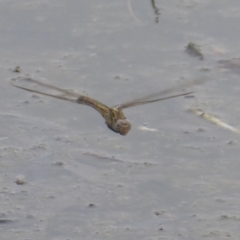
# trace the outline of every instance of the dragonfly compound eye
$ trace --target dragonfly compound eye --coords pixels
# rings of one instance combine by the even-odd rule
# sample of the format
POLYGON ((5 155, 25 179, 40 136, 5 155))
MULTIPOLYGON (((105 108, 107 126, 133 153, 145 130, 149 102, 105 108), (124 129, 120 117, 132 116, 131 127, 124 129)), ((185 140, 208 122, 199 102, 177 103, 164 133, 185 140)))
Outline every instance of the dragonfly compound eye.
POLYGON ((129 121, 125 119, 118 119, 115 124, 116 129, 114 129, 122 135, 126 135, 129 131, 131 129, 131 125, 129 121))

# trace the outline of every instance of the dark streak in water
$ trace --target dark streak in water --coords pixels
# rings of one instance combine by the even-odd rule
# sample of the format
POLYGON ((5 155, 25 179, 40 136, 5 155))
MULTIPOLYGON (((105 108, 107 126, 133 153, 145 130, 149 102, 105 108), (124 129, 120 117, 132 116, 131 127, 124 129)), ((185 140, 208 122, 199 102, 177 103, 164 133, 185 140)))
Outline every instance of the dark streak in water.
POLYGON ((6 219, 0 219, 0 224, 4 224, 14 222, 12 220, 6 219))

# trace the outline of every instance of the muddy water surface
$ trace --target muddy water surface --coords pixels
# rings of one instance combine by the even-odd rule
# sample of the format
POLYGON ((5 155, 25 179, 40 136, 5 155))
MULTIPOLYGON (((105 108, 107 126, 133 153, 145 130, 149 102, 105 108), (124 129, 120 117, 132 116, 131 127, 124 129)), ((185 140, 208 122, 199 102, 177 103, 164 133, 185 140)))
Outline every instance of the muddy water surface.
POLYGON ((209 122, 187 110, 191 107, 199 108, 238 128, 240 113, 239 88, 239 71, 223 70, 218 61, 239 58, 239 1, 185 1, 175 0, 170 3, 156 0, 154 8, 151 1, 136 0, 102 1, 12 1, 0 2, 0 45, 1 49, 0 62, 1 73, 0 116, 0 226, 1 240, 50 239, 152 239, 240 239, 239 221, 240 217, 239 136, 209 122), (127 136, 121 136, 109 130, 98 113, 88 107, 49 98, 14 88, 10 83, 10 79, 27 74, 36 79, 93 97, 111 106, 157 90, 196 79, 205 79, 206 83, 188 89, 195 91, 192 98, 182 98, 126 109, 125 113, 133 127, 127 136), (197 44, 204 56, 203 60, 187 53, 184 48, 191 42, 197 44))

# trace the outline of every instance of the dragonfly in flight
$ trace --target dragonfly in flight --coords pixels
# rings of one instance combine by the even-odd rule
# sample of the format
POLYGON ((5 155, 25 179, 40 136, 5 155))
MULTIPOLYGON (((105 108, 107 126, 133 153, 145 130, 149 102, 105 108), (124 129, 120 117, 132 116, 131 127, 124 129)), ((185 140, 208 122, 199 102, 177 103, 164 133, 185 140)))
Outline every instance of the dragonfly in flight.
POLYGON ((84 104, 93 108, 99 112, 105 120, 106 125, 113 131, 122 135, 126 135, 131 128, 131 124, 126 118, 123 112, 123 109, 135 106, 156 102, 164 100, 188 95, 194 92, 189 92, 181 93, 164 97, 159 97, 164 95, 169 94, 180 89, 199 84, 203 81, 199 80, 196 80, 189 83, 186 83, 157 92, 134 100, 110 107, 92 98, 67 90, 56 87, 49 84, 45 83, 29 78, 20 77, 12 80, 12 84, 16 87, 32 92, 51 97, 80 104, 84 104), (54 93, 50 93, 53 91, 54 93))

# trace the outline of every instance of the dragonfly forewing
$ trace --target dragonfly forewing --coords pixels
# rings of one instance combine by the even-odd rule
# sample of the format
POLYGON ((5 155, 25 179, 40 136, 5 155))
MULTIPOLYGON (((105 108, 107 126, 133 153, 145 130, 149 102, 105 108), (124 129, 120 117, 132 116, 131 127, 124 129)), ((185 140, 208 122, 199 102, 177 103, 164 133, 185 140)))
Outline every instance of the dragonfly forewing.
POLYGON ((186 83, 185 83, 172 87, 150 94, 147 95, 128 102, 113 106, 116 107, 118 109, 122 109, 140 105, 151 103, 168 99, 183 96, 188 95, 194 93, 192 92, 187 92, 169 96, 164 97, 160 97, 169 94, 173 92, 179 91, 183 89, 191 86, 198 85, 204 82, 206 80, 201 80, 196 80, 186 83))
POLYGON ((57 98, 61 96, 62 97, 73 100, 77 100, 81 95, 72 91, 67 90, 56 87, 52 85, 46 83, 40 82, 31 78, 24 78, 18 77, 20 78, 13 79, 12 84, 17 87, 31 92, 37 93, 48 96, 57 98))
POLYGON ((40 82, 31 78, 17 78, 12 81, 12 84, 17 87, 25 90, 43 95, 59 99, 76 103, 90 106, 92 107, 100 113, 104 118, 108 115, 109 111, 109 107, 94 99, 77 93, 75 92, 59 88, 52 85, 40 82))

